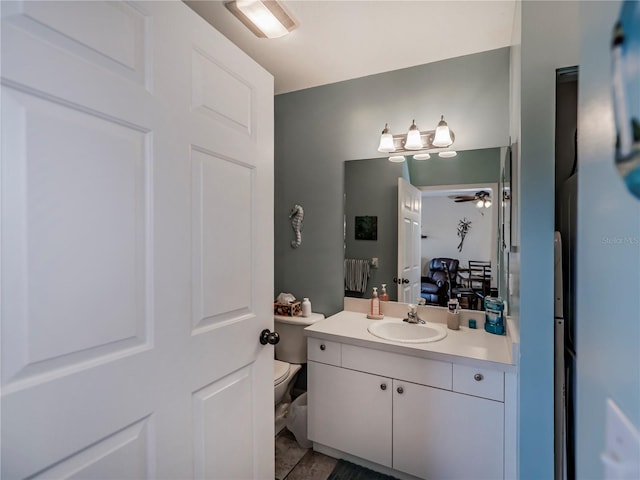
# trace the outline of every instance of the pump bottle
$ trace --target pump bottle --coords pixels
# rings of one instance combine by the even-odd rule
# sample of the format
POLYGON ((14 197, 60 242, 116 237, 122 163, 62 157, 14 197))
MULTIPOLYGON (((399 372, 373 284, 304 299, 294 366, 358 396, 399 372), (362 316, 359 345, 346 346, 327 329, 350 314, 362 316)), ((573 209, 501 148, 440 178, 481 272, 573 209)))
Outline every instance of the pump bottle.
POLYGON ((383 315, 380 308, 380 299, 378 296, 377 287, 373 287, 373 294, 371 300, 369 313, 366 315, 370 319, 382 319, 383 315))
POLYGON ((389 295, 387 294, 386 285, 387 284, 382 284, 382 286, 380 296, 380 301, 389 301, 389 295))

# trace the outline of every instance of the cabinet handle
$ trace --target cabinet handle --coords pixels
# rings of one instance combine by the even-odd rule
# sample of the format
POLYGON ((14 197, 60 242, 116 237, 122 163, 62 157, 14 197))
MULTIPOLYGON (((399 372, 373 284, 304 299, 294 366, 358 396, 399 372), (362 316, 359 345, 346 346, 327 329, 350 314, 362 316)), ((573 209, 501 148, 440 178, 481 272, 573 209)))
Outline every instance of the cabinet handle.
POLYGON ((326 350, 326 346, 325 344, 321 344, 320 347, 320 348, 322 351, 326 350))
POLYGON ((404 390, 402 386, 399 386, 397 389, 397 393, 399 394, 403 394, 404 390))
POLYGON ((484 378, 482 374, 478 373, 477 373, 474 375, 474 379, 477 381, 482 381, 483 379, 484 378))
POLYGON ((383 382, 380 386, 380 389, 384 391, 385 390, 387 389, 387 385, 384 383, 383 382))

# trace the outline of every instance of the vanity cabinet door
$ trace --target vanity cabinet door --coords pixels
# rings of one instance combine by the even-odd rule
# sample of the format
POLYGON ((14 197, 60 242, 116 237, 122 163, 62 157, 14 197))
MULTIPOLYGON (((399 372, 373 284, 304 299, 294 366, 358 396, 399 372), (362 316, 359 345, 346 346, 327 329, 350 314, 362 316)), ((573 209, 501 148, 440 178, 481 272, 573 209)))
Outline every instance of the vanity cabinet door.
POLYGON ((308 436, 310 440, 388 467, 392 467, 392 380, 388 378, 310 361, 308 365, 308 436))
POLYGON ((425 479, 503 479, 504 403, 430 387, 394 380, 393 391, 393 468, 425 479))

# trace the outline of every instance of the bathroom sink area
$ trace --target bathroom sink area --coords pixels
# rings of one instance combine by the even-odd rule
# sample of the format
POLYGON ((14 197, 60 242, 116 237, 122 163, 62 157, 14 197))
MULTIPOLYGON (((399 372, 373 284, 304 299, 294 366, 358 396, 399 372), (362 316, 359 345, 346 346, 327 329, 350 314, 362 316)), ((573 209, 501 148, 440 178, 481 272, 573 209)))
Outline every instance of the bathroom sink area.
POLYGON ((447 332, 445 328, 437 324, 414 324, 396 321, 377 321, 368 326, 367 330, 376 337, 391 341, 405 343, 424 343, 435 342, 441 340, 447 336, 447 332))

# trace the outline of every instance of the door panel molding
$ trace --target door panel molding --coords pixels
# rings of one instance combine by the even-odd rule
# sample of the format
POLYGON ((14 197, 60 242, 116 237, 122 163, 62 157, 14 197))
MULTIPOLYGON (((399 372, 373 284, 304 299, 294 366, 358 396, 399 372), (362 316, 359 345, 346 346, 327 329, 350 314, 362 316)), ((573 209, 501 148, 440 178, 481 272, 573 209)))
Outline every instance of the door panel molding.
POLYGON ((3 115, 23 120, 3 127, 7 154, 3 162, 2 209, 4 219, 3 272, 15 272, 12 282, 4 284, 4 312, 2 385, 7 388, 22 388, 14 382, 43 381, 73 371, 149 348, 152 341, 150 326, 153 320, 151 288, 152 271, 151 156, 148 130, 53 98, 3 86, 3 115), (97 256, 92 246, 107 239, 106 247, 97 256), (109 302, 104 301, 103 292, 108 290, 115 297, 109 302), (120 192, 116 202, 111 197, 112 191, 120 192))

